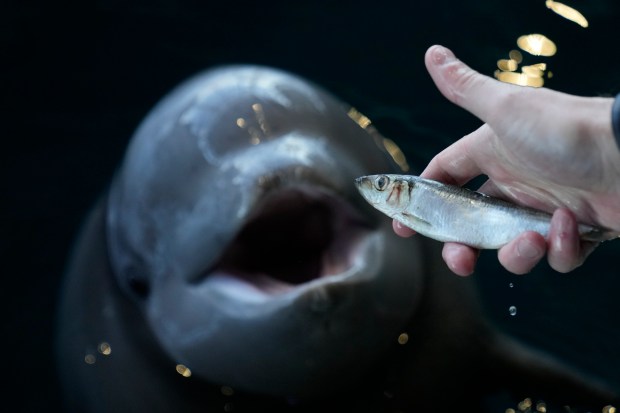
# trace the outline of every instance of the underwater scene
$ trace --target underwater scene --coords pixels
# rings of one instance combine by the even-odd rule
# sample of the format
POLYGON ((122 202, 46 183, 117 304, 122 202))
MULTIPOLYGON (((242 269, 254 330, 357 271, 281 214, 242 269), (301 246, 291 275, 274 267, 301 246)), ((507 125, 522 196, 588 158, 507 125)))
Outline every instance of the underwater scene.
MULTIPOLYGON (((496 250, 483 250, 471 277, 455 276, 442 259, 442 243, 420 235, 402 239, 393 232, 392 220, 365 202, 354 184, 357 177, 373 174, 419 174, 437 153, 483 124, 478 118, 446 100, 434 85, 424 65, 424 52, 434 44, 444 45, 475 70, 501 82, 583 96, 613 97, 620 92, 619 3, 613 0, 471 2, 204 2, 163 0, 125 2, 105 0, 74 6, 46 3, 6 6, 5 142, 2 258, 7 264, 3 294, 7 396, 16 412, 317 412, 615 412, 620 406, 620 314, 618 308, 620 240, 603 241, 579 268, 562 275, 544 260, 526 275, 513 275, 499 264, 496 250)), ((466 185, 476 190, 485 180, 481 177, 466 185)))

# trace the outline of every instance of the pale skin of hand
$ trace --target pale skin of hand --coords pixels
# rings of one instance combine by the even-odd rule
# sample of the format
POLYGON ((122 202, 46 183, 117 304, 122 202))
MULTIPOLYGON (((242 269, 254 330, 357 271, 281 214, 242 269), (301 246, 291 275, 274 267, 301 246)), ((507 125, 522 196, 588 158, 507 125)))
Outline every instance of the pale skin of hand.
MULTIPOLYGON (((569 272, 581 265, 597 244, 581 242, 577 230, 577 221, 620 231, 620 153, 613 136, 611 121, 612 98, 579 97, 541 88, 524 87, 501 82, 476 72, 457 59, 451 51, 441 46, 433 46, 425 53, 425 64, 438 89, 448 100, 465 109, 485 122, 480 128, 451 145, 433 158, 420 176, 450 184, 463 185, 481 174, 490 178, 478 191, 553 213, 548 239, 535 232, 525 232, 498 250, 498 259, 507 270, 516 274, 528 273, 546 254, 550 266, 560 272, 569 272)), ((442 256, 453 273, 464 276, 473 273, 479 251, 461 244, 445 243, 442 256)), ((399 236, 410 236, 415 233, 394 220, 393 227, 399 236)))

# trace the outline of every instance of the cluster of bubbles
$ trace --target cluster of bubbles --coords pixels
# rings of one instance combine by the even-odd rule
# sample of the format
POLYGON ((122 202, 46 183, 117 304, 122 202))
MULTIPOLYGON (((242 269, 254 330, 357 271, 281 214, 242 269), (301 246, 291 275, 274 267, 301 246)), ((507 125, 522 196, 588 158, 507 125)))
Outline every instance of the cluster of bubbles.
MULTIPOLYGON (((497 79, 504 82, 523 86, 540 87, 544 86, 544 77, 547 67, 545 63, 538 63, 521 67, 521 71, 518 71, 519 67, 523 60, 522 54, 517 50, 511 50, 508 59, 500 59, 497 63, 498 69, 494 74, 497 79)), ((521 36, 517 40, 517 44, 520 49, 534 56, 540 56, 549 57, 555 55, 557 48, 554 42, 542 34, 530 34, 521 36)), ((546 6, 559 15, 578 24, 584 28, 588 27, 588 21, 582 14, 575 9, 564 4, 550 0, 546 0, 546 6)), ((550 78, 553 74, 549 71, 546 76, 550 78)))
POLYGON ((534 413, 532 412, 547 413, 547 404, 543 401, 538 401, 534 403, 531 398, 526 398, 521 401, 517 404, 517 409, 510 408, 506 409, 505 413, 516 413, 518 412, 523 413, 534 413))
MULTIPOLYGON (((505 410, 505 413, 545 413, 548 411, 548 407, 546 403, 542 400, 535 402, 530 398, 526 398, 519 402, 516 408, 509 408, 505 410)), ((616 409, 613 405, 608 405, 601 408, 601 413, 616 413, 616 409)), ((574 410, 569 406, 564 406, 563 410, 567 413, 577 412, 574 410)))
MULTIPOLYGON (((104 356, 109 356, 112 351, 111 347, 109 343, 104 341, 97 345, 97 353, 104 356)), ((87 364, 91 364, 91 365, 96 363, 97 359, 96 352, 90 351, 85 354, 84 361, 87 364)))

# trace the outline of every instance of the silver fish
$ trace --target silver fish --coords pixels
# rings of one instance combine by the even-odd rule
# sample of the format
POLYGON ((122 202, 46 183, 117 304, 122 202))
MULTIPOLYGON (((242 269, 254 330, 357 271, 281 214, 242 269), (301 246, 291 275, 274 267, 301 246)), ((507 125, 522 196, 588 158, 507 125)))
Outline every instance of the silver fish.
MULTIPOLYGON (((481 249, 499 249, 524 231, 535 231, 547 238, 550 226, 551 214, 535 209, 516 205, 509 202, 458 186, 450 185, 416 176, 391 174, 386 175, 370 175, 357 178, 355 182, 358 189, 364 198, 377 209, 397 221, 423 235, 442 242, 457 242, 481 249)), ((607 229, 583 224, 579 224, 578 230, 582 239, 586 241, 599 242, 617 237, 619 234, 607 229)))

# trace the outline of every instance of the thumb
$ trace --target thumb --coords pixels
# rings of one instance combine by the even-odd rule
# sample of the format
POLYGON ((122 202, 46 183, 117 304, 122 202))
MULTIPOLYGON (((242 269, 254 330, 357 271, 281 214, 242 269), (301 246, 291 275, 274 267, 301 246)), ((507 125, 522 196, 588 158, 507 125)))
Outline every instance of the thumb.
POLYGON ((489 123, 489 118, 501 104, 501 100, 505 101, 507 94, 520 91, 521 87, 498 81, 475 71, 456 58, 450 50, 442 46, 436 45, 428 49, 425 56, 425 64, 434 82, 440 91, 447 99, 472 113, 484 122, 489 123))

